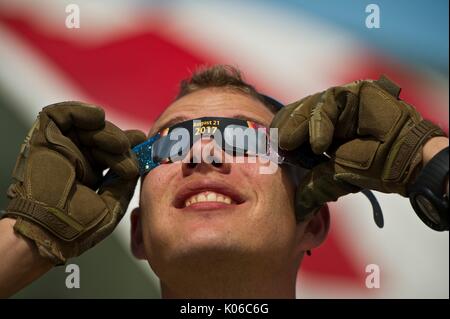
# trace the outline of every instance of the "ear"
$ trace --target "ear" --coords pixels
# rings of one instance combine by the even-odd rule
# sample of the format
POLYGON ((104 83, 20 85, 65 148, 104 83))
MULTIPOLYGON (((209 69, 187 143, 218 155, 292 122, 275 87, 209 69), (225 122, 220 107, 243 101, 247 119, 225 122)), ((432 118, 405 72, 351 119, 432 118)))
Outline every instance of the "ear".
POLYGON ((320 246, 326 238, 329 230, 330 222, 330 216, 329 209, 326 203, 317 213, 312 216, 307 220, 297 225, 297 231, 300 233, 298 245, 299 252, 304 252, 320 246))
POLYGON ((141 215, 140 217, 141 212, 139 206, 132 211, 130 216, 131 222, 131 249, 134 256, 138 259, 146 259, 144 246, 143 241, 142 227, 141 220, 141 215))

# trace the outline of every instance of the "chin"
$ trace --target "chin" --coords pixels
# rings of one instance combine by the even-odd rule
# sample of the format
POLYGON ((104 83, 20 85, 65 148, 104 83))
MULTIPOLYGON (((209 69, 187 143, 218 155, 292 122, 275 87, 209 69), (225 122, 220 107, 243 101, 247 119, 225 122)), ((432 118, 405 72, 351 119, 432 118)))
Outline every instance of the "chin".
POLYGON ((207 258, 219 258, 221 259, 228 258, 235 254, 238 255, 247 254, 249 250, 247 245, 249 240, 233 238, 230 233, 224 232, 223 233, 204 230, 206 231, 199 231, 189 234, 182 240, 178 244, 174 245, 171 255, 176 258, 187 259, 199 259, 203 260, 207 258))
POLYGON ((216 249, 220 250, 227 249, 236 245, 236 243, 233 244, 234 241, 230 233, 226 231, 220 231, 212 229, 200 228, 184 236, 184 239, 180 246, 190 250, 201 250, 216 249))

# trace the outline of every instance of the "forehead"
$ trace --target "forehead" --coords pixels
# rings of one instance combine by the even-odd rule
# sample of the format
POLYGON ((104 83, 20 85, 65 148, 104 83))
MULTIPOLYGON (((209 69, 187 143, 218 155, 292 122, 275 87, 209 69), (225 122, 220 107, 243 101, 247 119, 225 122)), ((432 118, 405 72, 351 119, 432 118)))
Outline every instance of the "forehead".
POLYGON ((222 117, 243 117, 260 123, 264 125, 269 126, 274 114, 261 102, 243 93, 233 91, 214 88, 203 89, 184 96, 167 107, 154 124, 151 131, 151 135, 161 128, 167 126, 165 124, 176 118, 185 120, 203 117, 209 117, 213 116, 222 117))

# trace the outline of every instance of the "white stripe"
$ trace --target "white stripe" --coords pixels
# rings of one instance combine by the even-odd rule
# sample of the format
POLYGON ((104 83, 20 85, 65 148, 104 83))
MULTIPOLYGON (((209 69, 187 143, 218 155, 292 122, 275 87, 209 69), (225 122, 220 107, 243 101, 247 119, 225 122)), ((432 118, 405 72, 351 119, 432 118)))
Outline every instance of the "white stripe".
POLYGON ((308 93, 319 91, 330 86, 340 84, 336 82, 350 65, 354 68, 359 59, 358 54, 360 47, 340 29, 324 25, 310 16, 297 12, 292 14, 280 8, 267 6, 263 4, 230 1, 201 3, 194 1, 184 1, 172 6, 172 10, 167 13, 171 23, 161 31, 180 42, 184 47, 194 47, 226 63, 239 66, 255 80, 267 87, 272 88, 288 103, 308 93))
MULTIPOLYGON (((449 298, 449 232, 434 232, 420 221, 406 198, 397 195, 374 192, 379 201, 383 211, 385 223, 384 228, 380 229, 374 223, 369 201, 361 194, 351 194, 341 198, 337 202, 330 205, 332 227, 337 227, 342 235, 338 238, 347 248, 352 250, 351 255, 363 275, 367 264, 379 264, 381 272, 381 280, 380 297, 389 298, 449 298), (338 211, 340 218, 334 218, 333 210, 338 211)), ((360 285, 365 290, 364 282, 360 285)))
POLYGON ((101 1, 79 0, 75 1, 69 0, 41 0, 39 1, 31 0, 0 1, 0 10, 5 15, 30 17, 26 20, 33 27, 39 28, 49 35, 69 37, 71 41, 77 41, 82 44, 87 45, 94 43, 107 42, 111 39, 134 32, 145 22, 152 21, 139 16, 136 12, 136 8, 124 1, 101 1), (70 4, 75 4, 79 6, 80 28, 74 29, 70 29, 66 28, 65 22, 70 13, 66 13, 66 6, 70 4))

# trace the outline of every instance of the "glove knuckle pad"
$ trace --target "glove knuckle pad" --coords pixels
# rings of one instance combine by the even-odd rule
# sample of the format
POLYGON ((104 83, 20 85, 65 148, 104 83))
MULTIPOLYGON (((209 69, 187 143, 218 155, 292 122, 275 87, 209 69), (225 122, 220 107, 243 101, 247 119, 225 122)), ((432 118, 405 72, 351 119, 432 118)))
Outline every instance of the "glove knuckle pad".
POLYGON ((26 174, 26 181, 25 183, 29 196, 38 201, 54 207, 62 208, 66 202, 69 192, 75 180, 75 169, 66 158, 57 152, 46 149, 36 151, 31 154, 26 174))
POLYGON ((69 203, 68 210, 69 215, 73 218, 85 228, 85 230, 89 229, 98 224, 105 216, 108 212, 107 206, 95 192, 89 188, 81 184, 77 183, 74 187, 73 195, 69 203))
POLYGON ((398 102, 389 94, 371 84, 362 88, 359 109, 359 116, 358 135, 370 135, 382 141, 389 135, 402 116, 402 112, 398 105, 398 102))
POLYGON ((380 142, 376 140, 362 139, 354 139, 342 145, 336 150, 335 157, 335 162, 339 164, 347 167, 354 168, 361 170, 368 170, 371 166, 375 157, 375 155, 380 145, 380 142))

